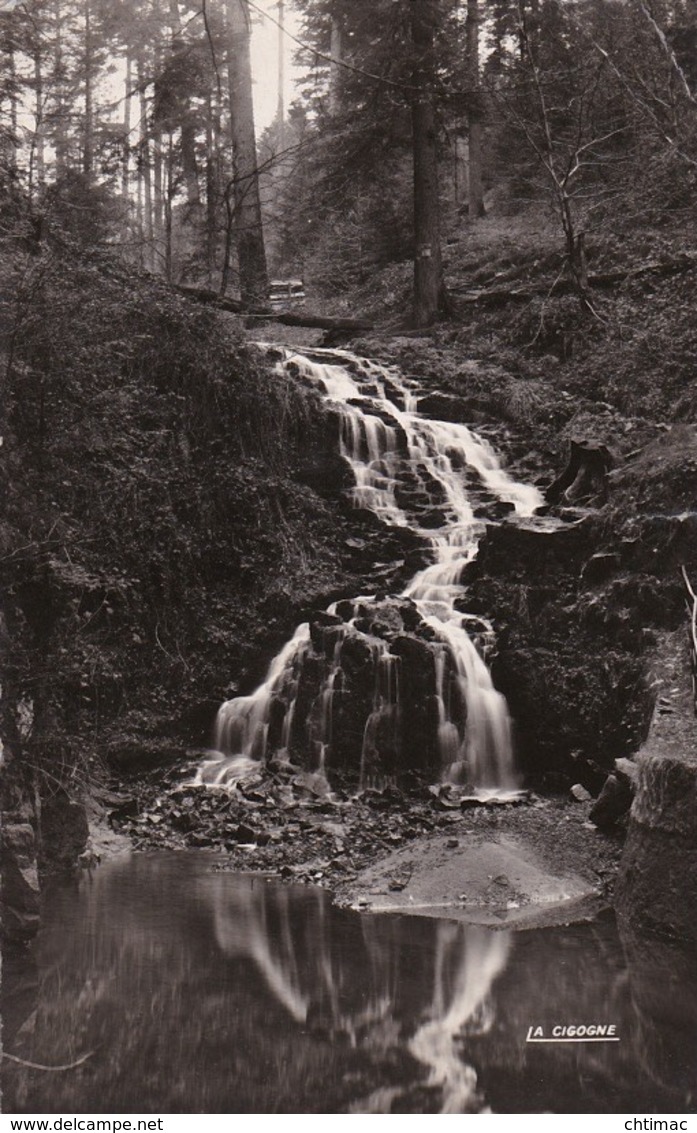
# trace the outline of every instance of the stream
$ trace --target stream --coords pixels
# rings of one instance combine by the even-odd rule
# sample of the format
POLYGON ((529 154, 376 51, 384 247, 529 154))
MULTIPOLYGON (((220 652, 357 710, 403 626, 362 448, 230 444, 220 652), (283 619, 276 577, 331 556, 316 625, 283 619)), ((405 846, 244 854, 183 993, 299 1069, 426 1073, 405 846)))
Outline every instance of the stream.
POLYGON ((216 872, 217 855, 201 852, 172 852, 120 858, 50 892, 34 956, 6 961, 3 983, 4 1049, 15 1056, 44 1065, 68 1064, 90 1054, 77 1068, 53 1074, 5 1062, 5 1111, 38 1113, 305 1112, 689 1112, 694 1105, 695 977, 687 959, 657 945, 653 952, 621 939, 610 911, 589 923, 517 932, 420 917, 363 914, 334 907, 325 890, 287 886, 260 876, 216 872), (549 1035, 558 1024, 614 1024, 619 1042, 527 1043, 531 1026, 541 1026, 549 1035))

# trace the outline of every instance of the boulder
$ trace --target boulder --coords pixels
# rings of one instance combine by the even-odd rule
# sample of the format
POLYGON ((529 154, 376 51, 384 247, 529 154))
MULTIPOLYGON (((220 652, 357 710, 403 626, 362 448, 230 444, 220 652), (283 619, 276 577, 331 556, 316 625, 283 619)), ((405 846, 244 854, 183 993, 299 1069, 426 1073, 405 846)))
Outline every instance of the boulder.
POLYGON ((589 791, 581 784, 574 784, 570 789, 570 793, 573 799, 579 802, 587 802, 591 801, 592 797, 589 791))
POLYGON ((476 563, 479 577, 508 579, 524 575, 528 581, 543 578, 548 584, 551 579, 560 575, 572 575, 577 578, 588 555, 591 526, 587 518, 568 523, 561 520, 546 519, 540 520, 516 520, 488 526, 480 545, 476 563))
POLYGON ((477 396, 470 396, 464 397, 442 392, 432 391, 419 398, 418 407, 420 414, 431 419, 455 423, 470 424, 474 421, 480 420, 482 416, 491 417, 493 410, 493 402, 491 397, 477 396))
POLYGON ((612 772, 607 778, 599 796, 590 811, 589 818, 599 829, 611 829, 628 814, 633 798, 633 789, 629 779, 612 772))

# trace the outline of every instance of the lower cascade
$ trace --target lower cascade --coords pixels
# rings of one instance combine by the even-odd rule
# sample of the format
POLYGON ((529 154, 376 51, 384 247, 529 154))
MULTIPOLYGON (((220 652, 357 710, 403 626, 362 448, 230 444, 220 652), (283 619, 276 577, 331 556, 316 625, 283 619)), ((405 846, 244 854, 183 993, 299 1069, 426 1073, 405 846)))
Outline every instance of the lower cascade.
POLYGON ((280 377, 289 371, 314 386, 340 418, 340 452, 353 472, 352 502, 391 526, 410 529, 430 548, 430 563, 418 571, 400 596, 373 595, 341 600, 301 625, 271 663, 266 679, 253 693, 223 703, 216 722, 215 751, 201 766, 196 780, 206 784, 230 784, 271 759, 290 761, 325 776, 339 771, 363 788, 385 782, 410 769, 462 786, 481 796, 505 796, 520 788, 513 752, 512 725, 505 699, 495 688, 483 656, 493 637, 490 625, 464 611, 463 570, 475 557, 484 523, 475 515, 473 500, 507 505, 520 517, 531 516, 543 501, 538 489, 515 482, 504 472, 490 444, 463 425, 420 416, 418 386, 394 370, 341 351, 312 350, 310 358, 285 349, 277 367, 280 377))

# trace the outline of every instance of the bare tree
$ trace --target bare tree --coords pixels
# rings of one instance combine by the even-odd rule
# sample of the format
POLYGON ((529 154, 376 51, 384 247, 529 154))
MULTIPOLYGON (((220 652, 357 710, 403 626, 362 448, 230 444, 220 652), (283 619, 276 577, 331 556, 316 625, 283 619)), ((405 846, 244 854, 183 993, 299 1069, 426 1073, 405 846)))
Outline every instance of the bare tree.
POLYGON ((524 85, 530 96, 526 112, 514 98, 504 99, 504 110, 519 128, 544 172, 563 230, 566 254, 565 261, 576 291, 585 307, 593 311, 589 296, 584 230, 578 214, 577 201, 584 172, 597 165, 603 156, 603 148, 610 140, 625 132, 625 123, 597 134, 593 107, 606 70, 606 63, 602 58, 592 66, 588 65, 579 68, 578 89, 569 100, 569 108, 574 113, 564 115, 563 123, 558 123, 549 99, 548 90, 538 58, 539 45, 529 26, 524 0, 518 0, 518 32, 522 64, 530 81, 524 85))

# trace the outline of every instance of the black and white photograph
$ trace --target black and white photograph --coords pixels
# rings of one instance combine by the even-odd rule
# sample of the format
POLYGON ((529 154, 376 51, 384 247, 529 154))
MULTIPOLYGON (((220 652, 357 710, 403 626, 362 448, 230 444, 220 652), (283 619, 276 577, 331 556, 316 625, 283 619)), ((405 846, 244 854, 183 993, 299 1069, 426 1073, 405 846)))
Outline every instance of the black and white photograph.
POLYGON ((2 1108, 11 1130, 184 1133, 183 1114, 220 1133, 215 1115, 585 1115, 616 1131, 688 1130, 697 1108, 697 0, 0 0, 0 401, 2 1108))

